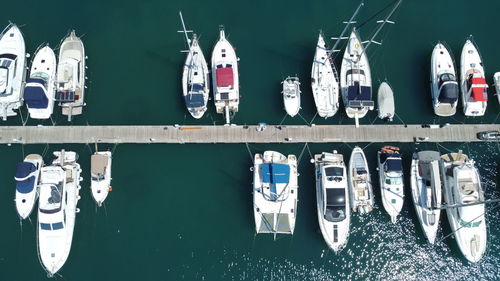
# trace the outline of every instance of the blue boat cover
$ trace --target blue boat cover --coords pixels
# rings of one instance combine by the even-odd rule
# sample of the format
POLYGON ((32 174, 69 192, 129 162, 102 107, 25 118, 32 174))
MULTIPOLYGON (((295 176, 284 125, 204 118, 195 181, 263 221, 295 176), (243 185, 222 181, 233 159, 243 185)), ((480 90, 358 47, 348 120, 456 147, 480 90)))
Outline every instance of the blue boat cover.
POLYGON ((16 181, 16 190, 21 193, 25 194, 31 192, 35 186, 35 176, 32 176, 22 181, 16 181))
POLYGON ((400 159, 388 159, 386 163, 387 165, 387 169, 388 171, 397 172, 401 172, 402 170, 402 160, 400 159))
POLYGON ((290 169, 289 165, 283 164, 271 163, 273 164, 264 164, 260 165, 260 171, 263 183, 268 183, 275 184, 284 183, 288 183, 289 181, 290 173, 290 169))
POLYGON ((196 92, 203 91, 204 89, 204 85, 202 84, 196 83, 194 84, 190 84, 189 87, 190 85, 190 90, 188 91, 192 92, 190 91, 196 92))
POLYGON ((370 101, 371 99, 371 88, 372 87, 355 85, 356 86, 349 86, 348 89, 348 100, 370 101))
POLYGON ((18 178, 24 178, 28 176, 31 173, 35 171, 36 171, 36 167, 33 163, 27 162, 19 162, 16 166, 16 170, 15 177, 18 178))
POLYGON ((25 89, 24 95, 24 99, 26 103, 29 108, 42 109, 47 108, 48 106, 48 99, 45 93, 45 92, 44 88, 40 85, 35 85, 37 86, 27 86, 25 89))
POLYGON ((204 106, 205 103, 203 94, 189 94, 185 96, 185 102, 187 107, 199 107, 204 106))
POLYGON ((41 84, 45 86, 46 86, 46 80, 39 78, 28 78, 26 82, 27 83, 36 83, 41 84))

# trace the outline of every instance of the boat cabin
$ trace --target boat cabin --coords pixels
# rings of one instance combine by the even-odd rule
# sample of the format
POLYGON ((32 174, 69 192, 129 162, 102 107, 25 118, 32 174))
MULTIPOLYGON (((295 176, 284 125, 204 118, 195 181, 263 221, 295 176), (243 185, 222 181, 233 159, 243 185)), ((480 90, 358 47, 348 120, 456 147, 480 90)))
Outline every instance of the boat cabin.
POLYGON ((28 108, 37 109, 44 109, 48 108, 47 87, 48 76, 44 73, 38 72, 31 76, 35 77, 37 78, 30 78, 25 82, 27 82, 24 93, 24 100, 28 108))
POLYGON ((346 203, 345 188, 326 188, 326 206, 324 215, 325 219, 331 222, 338 222, 343 221, 346 217, 346 203))
POLYGON ((12 54, 4 54, 0 56, 0 97, 5 96, 11 95, 13 91, 6 91, 11 88, 10 85, 10 81, 15 78, 17 64, 16 62, 17 56, 12 54))
POLYGON ((450 73, 444 73, 439 76, 438 81, 438 87, 439 91, 438 100, 441 103, 446 103, 451 104, 455 103, 458 99, 459 95, 459 89, 458 84, 454 75, 450 73))

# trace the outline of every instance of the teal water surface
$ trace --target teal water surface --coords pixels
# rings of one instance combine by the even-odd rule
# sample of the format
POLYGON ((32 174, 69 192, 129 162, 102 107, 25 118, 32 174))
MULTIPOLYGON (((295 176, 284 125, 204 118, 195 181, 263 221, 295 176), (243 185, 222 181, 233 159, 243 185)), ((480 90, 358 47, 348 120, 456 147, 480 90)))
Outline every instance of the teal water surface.
MULTIPOLYGON (((71 254, 57 277, 63 280, 458 280, 500 280, 500 221, 497 204, 487 205, 488 252, 479 264, 470 264, 462 256, 450 232, 446 217, 443 212, 437 245, 428 245, 419 227, 410 196, 409 169, 413 144, 401 144, 407 177, 405 205, 398 223, 393 225, 382 207, 378 183, 375 179, 376 208, 370 215, 352 217, 351 233, 347 247, 337 255, 329 251, 320 233, 317 220, 313 172, 309 150, 304 150, 300 164, 298 217, 294 237, 279 237, 275 242, 270 235, 255 235, 252 207, 250 157, 245 144, 123 145, 100 145, 101 149, 113 150, 113 189, 103 208, 97 208, 90 194, 89 161, 93 145, 24 145, 0 146, 0 187, 2 234, 0 241, 0 280, 45 280, 46 274, 38 261, 35 238, 36 214, 32 214, 31 221, 19 222, 15 211, 13 177, 15 164, 29 153, 45 153, 45 162, 52 161, 51 152, 62 148, 79 152, 84 177, 71 254)), ((186 54, 178 52, 185 48, 178 12, 182 10, 188 27, 200 35, 200 43, 207 59, 218 36, 218 26, 223 23, 240 59, 241 103, 233 123, 305 124, 300 117, 284 119, 280 82, 288 75, 298 75, 302 83, 302 116, 310 122, 315 114, 309 78, 318 33, 321 28, 327 37, 338 36, 357 5, 358 1, 95 1, 20 1, 3 2, 0 24, 11 20, 22 27, 28 52, 32 54, 44 42, 55 48, 68 31, 74 27, 85 42, 87 56, 88 77, 85 113, 73 121, 74 125, 176 124, 223 124, 223 116, 214 114, 213 103, 202 120, 195 120, 187 114, 181 94, 181 72, 186 54)), ((446 40, 458 62, 463 43, 471 33, 482 53, 488 80, 491 85, 493 73, 500 70, 500 57, 496 54, 500 41, 494 25, 500 2, 493 1, 472 7, 469 1, 422 1, 406 0, 395 14, 396 25, 387 26, 381 33, 382 46, 372 45, 368 51, 375 89, 386 78, 395 91, 397 119, 394 123, 499 123, 500 108, 491 87, 487 114, 480 118, 465 118, 461 110, 452 118, 436 118, 432 112, 429 85, 429 64, 432 48, 438 40, 446 40)), ((497 144, 476 143, 440 144, 421 144, 420 149, 434 149, 443 152, 461 149, 475 159, 480 170, 487 198, 500 198, 496 184, 499 179, 499 148, 497 144)), ((392 0, 367 1, 357 19, 361 38, 368 39, 376 27, 375 21, 384 17, 392 0)), ((251 154, 271 149, 300 156, 304 144, 249 144, 251 154)), ((338 149, 347 160, 354 144, 329 143, 308 145, 312 154, 338 149)), ((375 160, 379 144, 360 143, 370 161, 372 177, 376 179, 375 160)), ((342 110, 332 119, 314 119, 315 124, 354 124, 342 110)), ((382 123, 371 111, 361 124, 382 123)), ((58 112, 53 121, 60 125, 70 124, 58 112)), ((16 116, 1 125, 21 125, 21 118, 16 116)), ((336 64, 340 66, 340 56, 336 56, 336 64)), ((40 124, 30 119, 29 125, 40 124)))

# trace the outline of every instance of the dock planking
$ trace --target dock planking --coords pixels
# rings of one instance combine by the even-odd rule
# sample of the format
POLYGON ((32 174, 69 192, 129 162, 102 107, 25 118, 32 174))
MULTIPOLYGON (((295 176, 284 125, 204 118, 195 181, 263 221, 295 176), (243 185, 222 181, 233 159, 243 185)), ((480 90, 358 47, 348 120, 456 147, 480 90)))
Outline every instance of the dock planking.
POLYGON ((477 133, 482 131, 495 130, 500 130, 500 124, 457 124, 438 128, 424 128, 420 125, 361 125, 358 129, 353 125, 322 125, 310 126, 290 125, 284 126, 268 125, 261 131, 258 126, 221 126, 180 126, 176 125, 152 126, 6 126, 0 127, 0 143, 6 144, 13 143, 33 144, 56 143, 203 143, 299 143, 368 142, 382 143, 389 142, 414 142, 417 137, 426 138, 425 142, 478 142, 477 133))

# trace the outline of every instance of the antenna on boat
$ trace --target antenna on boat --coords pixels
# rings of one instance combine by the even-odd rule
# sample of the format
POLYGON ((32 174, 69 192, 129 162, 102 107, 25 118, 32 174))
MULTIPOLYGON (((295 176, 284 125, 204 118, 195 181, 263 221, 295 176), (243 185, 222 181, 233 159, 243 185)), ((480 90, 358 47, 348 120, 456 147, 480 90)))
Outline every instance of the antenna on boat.
POLYGON ((394 13, 400 5, 401 4, 403 0, 399 0, 395 5, 388 15, 384 20, 380 20, 376 22, 380 24, 378 28, 370 39, 370 40, 362 42, 363 43, 367 43, 358 57, 358 60, 364 54, 366 50, 370 45, 372 43, 374 43, 379 45, 383 44, 374 40, 375 38, 382 29, 385 24, 388 23, 394 24, 395 23, 394 21, 390 21, 389 19, 394 13))
POLYGON ((188 32, 192 32, 192 30, 186 30, 185 24, 183 18, 182 11, 179 11, 179 14, 181 21, 183 29, 177 32, 183 32, 185 35, 186 42, 188 46, 188 49, 192 48, 191 47, 191 39, 189 39, 188 34, 188 32))

